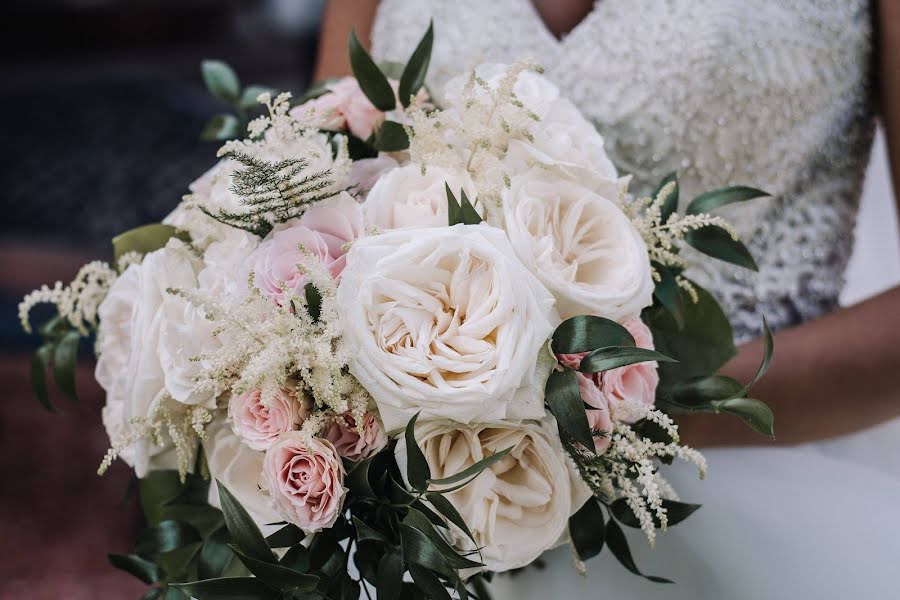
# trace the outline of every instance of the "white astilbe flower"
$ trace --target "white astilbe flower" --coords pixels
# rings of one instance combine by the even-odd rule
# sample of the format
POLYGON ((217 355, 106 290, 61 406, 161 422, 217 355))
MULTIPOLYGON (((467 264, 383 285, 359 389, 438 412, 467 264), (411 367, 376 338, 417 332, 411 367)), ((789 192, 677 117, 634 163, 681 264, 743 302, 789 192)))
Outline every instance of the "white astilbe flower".
POLYGON ((284 301, 280 306, 263 296, 251 282, 249 296, 236 307, 227 306, 201 290, 170 290, 202 308, 216 328, 216 333, 223 342, 221 348, 200 358, 208 367, 196 381, 196 390, 230 389, 232 394, 240 394, 257 389, 261 390, 263 404, 287 384, 289 378, 297 384, 298 392, 308 393, 314 400, 317 411, 306 420, 303 429, 313 435, 327 422, 329 415, 348 411, 361 417, 369 403, 369 394, 346 369, 352 351, 342 340, 342 329, 335 301, 336 285, 327 269, 321 261, 307 254, 305 262, 298 266, 322 298, 318 320, 309 315, 306 295, 298 295, 283 285, 284 301))
POLYGON ((431 165, 455 169, 465 169, 471 177, 479 194, 479 198, 487 208, 489 220, 499 217, 492 208, 499 206, 501 190, 510 181, 502 166, 511 140, 516 138, 531 140, 529 126, 540 118, 517 98, 514 88, 520 73, 529 70, 540 71, 537 66, 529 62, 518 62, 507 68, 498 81, 490 83, 473 71, 463 86, 459 97, 445 110, 428 112, 420 106, 412 105, 408 111, 410 122, 410 155, 412 162, 422 164, 424 169, 431 165))
POLYGON ((65 319, 83 335, 88 335, 88 328, 97 326, 97 310, 117 276, 115 271, 106 262, 94 261, 83 266, 69 285, 65 286, 58 280, 52 288, 46 285, 27 294, 17 308, 22 327, 28 334, 32 331, 29 319, 30 310, 38 304, 47 303, 56 305, 59 316, 65 319))
POLYGON ((641 418, 654 423, 668 435, 670 442, 659 442, 640 436, 630 425, 619 422, 614 424, 610 446, 601 457, 579 446, 568 445, 567 449, 574 460, 582 477, 596 495, 607 501, 623 498, 636 517, 650 545, 654 546, 657 528, 655 520, 659 522, 659 529, 665 530, 669 522, 662 500, 666 499, 677 500, 677 494, 658 471, 658 458, 676 458, 695 464, 702 480, 705 476, 707 467, 705 458, 697 450, 680 444, 676 425, 668 415, 652 407, 643 407, 641 418))

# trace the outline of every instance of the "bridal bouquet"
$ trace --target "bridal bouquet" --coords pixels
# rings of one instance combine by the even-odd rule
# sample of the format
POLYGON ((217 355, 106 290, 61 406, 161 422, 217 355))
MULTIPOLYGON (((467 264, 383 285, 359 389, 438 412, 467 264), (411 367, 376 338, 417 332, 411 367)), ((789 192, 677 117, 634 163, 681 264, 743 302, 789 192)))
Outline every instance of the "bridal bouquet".
POLYGON ((134 469, 147 524, 131 553, 110 555, 111 563, 154 586, 143 598, 437 598, 488 598, 485 582, 495 573, 526 567, 551 547, 571 543, 577 569, 606 546, 627 569, 640 576, 622 527, 640 529, 648 541, 699 508, 680 501, 660 470, 675 459, 690 461, 704 476, 704 457, 681 443, 672 415, 685 412, 729 413, 771 436, 772 415, 763 403, 747 398, 749 386, 715 373, 735 352, 729 322, 712 296, 688 278, 687 256, 709 256, 754 269, 753 260, 725 221, 711 210, 764 194, 752 188, 734 187, 702 194, 678 212, 679 186, 673 174, 648 196, 633 195, 610 161, 596 130, 531 63, 485 64, 449 82, 439 97, 423 87, 433 39, 430 27, 406 65, 377 65, 351 35, 350 57, 355 77, 327 82, 299 101, 258 88, 245 89, 223 63, 203 64, 209 90, 238 109, 211 121, 205 135, 225 139, 216 165, 191 185, 190 193, 161 224, 146 225, 113 238, 114 263, 90 262, 68 286, 45 287, 25 297, 19 311, 26 330, 33 305, 51 302, 58 314, 43 325, 31 375, 38 396, 49 409, 48 369, 61 390, 75 396, 74 366, 80 340, 96 334, 96 377, 108 396, 101 415, 112 445, 99 472, 119 457, 134 469), (247 139, 231 139, 245 123, 247 139))

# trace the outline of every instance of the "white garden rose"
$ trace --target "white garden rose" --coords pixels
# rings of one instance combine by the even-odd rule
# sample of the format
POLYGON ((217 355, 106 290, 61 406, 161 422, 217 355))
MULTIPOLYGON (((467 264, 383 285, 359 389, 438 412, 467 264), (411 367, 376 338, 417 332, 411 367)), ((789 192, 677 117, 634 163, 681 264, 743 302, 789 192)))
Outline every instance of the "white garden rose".
POLYGON ((614 201, 622 191, 620 182, 608 179, 605 190, 595 186, 591 189, 536 166, 525 173, 512 178, 511 185, 503 194, 503 212, 505 227, 517 255, 525 265, 556 297, 558 310, 562 319, 584 314, 600 316, 621 322, 638 316, 641 310, 652 303, 653 282, 649 257, 645 243, 628 218, 614 201))
MULTIPOLYGON (((539 118, 544 118, 559 99, 559 89, 545 77, 530 69, 526 69, 519 73, 513 86, 514 95, 524 106, 528 110, 539 118)), ((488 88, 492 90, 498 90, 503 78, 510 69, 510 65, 499 63, 484 63, 477 66, 474 71, 477 77, 486 83, 488 88)), ((464 101, 463 97, 465 87, 471 79, 471 72, 453 78, 444 86, 442 100, 444 105, 451 108, 460 106, 464 101)), ((476 86, 476 97, 489 101, 487 92, 476 86)))
MULTIPOLYGON (((505 449, 512 448, 508 455, 488 468, 470 483, 459 490, 445 495, 461 515, 481 550, 481 556, 488 571, 500 572, 525 566, 549 549, 564 541, 569 517, 586 501, 590 493, 575 471, 559 441, 555 421, 549 417, 540 422, 529 421, 519 424, 464 424, 442 421, 417 424, 415 431, 416 440, 424 454, 433 479, 452 476, 479 461, 505 449)), ((454 526, 451 530, 451 541, 459 548, 471 548, 471 540, 454 526)), ((396 447, 396 456, 401 473, 406 474, 407 456, 405 443, 401 438, 396 447)))
POLYGON ((513 399, 520 386, 535 386, 534 379, 547 373, 537 367, 538 354, 559 321, 550 294, 517 260, 503 231, 483 225, 459 225, 451 227, 396 231, 358 241, 351 248, 337 295, 345 331, 343 336, 354 352, 350 365, 351 372, 375 399, 387 432, 399 431, 415 413, 421 411, 420 420, 447 418, 466 423, 507 418, 539 418, 544 414, 542 403, 513 399))
MULTIPOLYGON (((199 261, 184 243, 173 238, 166 247, 148 254, 140 264, 133 264, 117 279, 98 311, 100 322, 97 345, 98 362, 96 370, 97 380, 107 392, 107 404, 103 412, 104 423, 113 445, 119 445, 132 430, 132 419, 152 417, 169 394, 166 381, 183 381, 194 367, 187 356, 161 352, 161 340, 168 318, 173 312, 169 304, 174 298, 166 289, 195 287, 199 261), (165 354, 166 366, 162 363, 165 354)), ((170 446, 158 446, 148 439, 142 439, 130 447, 123 457, 142 478, 150 469, 171 468, 176 464, 170 446)), ((171 333, 169 350, 191 342, 185 338, 197 334, 188 327, 171 333)))
POLYGON ((587 121, 573 104, 565 99, 558 99, 551 106, 544 117, 529 127, 532 139, 528 140, 523 138, 511 140, 505 162, 510 176, 522 173, 535 164, 555 167, 574 180, 589 181, 597 178, 616 179, 617 173, 604 148, 604 140, 591 123, 587 121))
POLYGON ((207 426, 207 439, 202 443, 209 470, 211 483, 209 488, 208 499, 209 504, 217 508, 221 508, 217 480, 222 483, 241 504, 264 534, 268 535, 279 529, 278 525, 266 525, 283 521, 282 517, 276 512, 268 495, 260 489, 260 480, 265 454, 251 449, 245 445, 226 423, 224 417, 215 420, 207 426))
POLYGON ((415 163, 393 169, 382 176, 370 190, 363 207, 367 222, 381 230, 387 230, 416 227, 439 227, 448 225, 448 202, 446 187, 448 185, 458 201, 462 201, 460 191, 464 190, 471 203, 476 201, 476 191, 472 180, 465 171, 456 171, 440 167, 431 166, 423 173, 423 166, 415 163))

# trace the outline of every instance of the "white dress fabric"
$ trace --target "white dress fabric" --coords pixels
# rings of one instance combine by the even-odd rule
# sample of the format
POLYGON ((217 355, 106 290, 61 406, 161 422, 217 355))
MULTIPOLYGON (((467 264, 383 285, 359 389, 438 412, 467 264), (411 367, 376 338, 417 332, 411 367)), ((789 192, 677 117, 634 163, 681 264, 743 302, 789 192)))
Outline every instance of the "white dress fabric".
MULTIPOLYGON (((835 310, 852 244, 854 221, 873 134, 872 27, 869 0, 599 0, 582 22, 560 40, 551 34, 529 0, 381 0, 373 31, 373 52, 378 59, 405 61, 432 18, 436 37, 427 85, 439 96, 444 81, 483 61, 535 60, 605 136, 607 151, 621 172, 632 174, 635 191, 649 191, 667 172, 679 171, 683 203, 702 191, 739 183, 768 190, 773 195, 726 211, 761 267, 757 275, 710 259, 691 274, 720 298, 741 340, 757 334, 764 314, 774 328, 784 328, 835 310)), ((636 534, 631 545, 644 572, 676 579, 675 587, 648 583, 623 571, 607 553, 588 564, 588 578, 577 577, 565 548, 548 555, 549 568, 496 578, 497 598, 616 598, 719 599, 884 597, 897 595, 891 576, 900 555, 900 526, 893 514, 900 491, 898 428, 888 426, 881 433, 793 448, 707 450, 710 477, 701 483, 687 468, 670 468, 671 480, 683 499, 705 504, 689 521, 662 534, 654 551, 636 534)))

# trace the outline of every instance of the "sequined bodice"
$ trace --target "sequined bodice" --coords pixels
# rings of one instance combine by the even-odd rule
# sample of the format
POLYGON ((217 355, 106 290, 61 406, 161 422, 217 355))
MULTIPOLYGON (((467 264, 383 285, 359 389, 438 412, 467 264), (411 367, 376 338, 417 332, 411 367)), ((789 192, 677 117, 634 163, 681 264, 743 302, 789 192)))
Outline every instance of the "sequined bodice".
POLYGON ((874 125, 870 92, 871 21, 866 0, 601 0, 574 30, 559 41, 549 32, 529 0, 382 0, 373 32, 373 49, 377 58, 405 61, 432 17, 436 38, 428 84, 438 93, 447 78, 483 61, 536 60, 604 134, 608 152, 622 172, 633 174, 636 191, 646 190, 673 169, 681 175, 683 201, 701 191, 731 184, 749 184, 771 192, 773 196, 726 211, 757 259, 760 273, 751 273, 708 259, 692 275, 719 295, 741 338, 759 331, 762 313, 778 328, 813 318, 836 307, 851 246, 854 221, 874 125))

